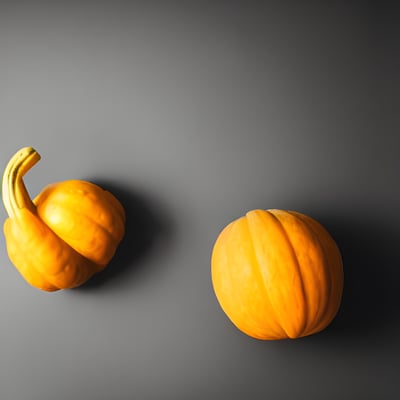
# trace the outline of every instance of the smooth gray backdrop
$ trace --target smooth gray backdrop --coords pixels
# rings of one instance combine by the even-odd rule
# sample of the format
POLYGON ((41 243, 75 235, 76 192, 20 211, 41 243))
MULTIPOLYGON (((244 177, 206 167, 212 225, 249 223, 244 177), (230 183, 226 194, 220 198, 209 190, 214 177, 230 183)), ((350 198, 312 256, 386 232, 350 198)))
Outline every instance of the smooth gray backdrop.
MULTIPOLYGON (((400 274, 399 96, 399 14, 396 2, 354 1, 109 1, 44 1, 0 1, 0 160, 3 167, 14 152, 24 146, 34 146, 43 158, 25 177, 29 192, 34 196, 48 183, 74 178, 92 180, 113 191, 128 209, 127 236, 107 270, 79 289, 47 294, 26 285, 8 260, 3 239, 0 246, 0 396, 1 400, 254 399, 392 399, 400 397, 400 320, 398 307, 400 274), (343 253, 346 283, 342 309, 332 325, 321 333, 304 339, 273 342, 256 341, 237 331, 221 311, 214 296, 210 278, 210 253, 217 235, 227 223, 254 208, 296 209, 321 221, 335 237, 343 253)), ((1 220, 7 216, 1 207, 1 220)))

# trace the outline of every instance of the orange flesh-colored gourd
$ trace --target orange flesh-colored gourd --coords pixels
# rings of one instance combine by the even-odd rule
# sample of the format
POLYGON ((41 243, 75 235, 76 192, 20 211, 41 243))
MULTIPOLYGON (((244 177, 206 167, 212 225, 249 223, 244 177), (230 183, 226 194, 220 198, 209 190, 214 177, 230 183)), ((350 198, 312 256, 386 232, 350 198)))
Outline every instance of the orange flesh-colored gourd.
POLYGON ((340 252, 335 242, 328 232, 315 220, 298 212, 278 210, 252 210, 242 217, 230 223, 218 236, 213 249, 211 261, 212 284, 217 298, 224 312, 237 328, 248 335, 258 339, 270 340, 301 337, 316 333, 327 327, 337 313, 341 301, 343 286, 343 268, 340 252))
POLYGON ((4 224, 4 231, 8 255, 13 264, 28 283, 37 288, 47 291, 53 291, 80 286, 96 273, 102 270, 110 261, 124 235, 125 225, 125 213, 121 204, 112 194, 89 182, 77 180, 72 180, 48 185, 32 202, 23 181, 23 176, 41 157, 31 146, 22 149, 13 156, 4 171, 2 188, 3 200, 8 216, 4 224))

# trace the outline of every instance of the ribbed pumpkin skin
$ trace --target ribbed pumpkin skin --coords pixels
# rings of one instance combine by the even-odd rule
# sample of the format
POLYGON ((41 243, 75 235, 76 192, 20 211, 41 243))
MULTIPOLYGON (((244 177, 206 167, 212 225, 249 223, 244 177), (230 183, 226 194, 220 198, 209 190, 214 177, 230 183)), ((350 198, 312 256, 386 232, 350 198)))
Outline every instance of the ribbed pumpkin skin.
POLYGON ((43 222, 73 249, 89 260, 101 266, 106 266, 113 256, 124 234, 125 218, 125 213, 119 201, 109 192, 90 182, 79 180, 69 180, 49 185, 33 200, 38 215, 43 222))
POLYGON ((211 270, 213 287, 220 305, 228 317, 237 328, 248 335, 257 339, 272 340, 301 337, 316 333, 326 328, 336 315, 341 302, 343 287, 343 268, 341 254, 334 240, 321 224, 306 215, 297 212, 272 209, 274 210, 253 210, 226 226, 216 240, 211 257, 211 270))

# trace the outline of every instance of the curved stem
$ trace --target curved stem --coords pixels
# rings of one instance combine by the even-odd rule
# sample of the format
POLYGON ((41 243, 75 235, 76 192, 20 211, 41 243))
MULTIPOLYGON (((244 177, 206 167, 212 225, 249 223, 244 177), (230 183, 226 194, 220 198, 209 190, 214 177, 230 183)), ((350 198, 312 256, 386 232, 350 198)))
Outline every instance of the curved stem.
POLYGON ((22 178, 40 159, 40 155, 31 147, 26 147, 19 150, 10 160, 5 169, 3 176, 2 189, 3 203, 8 214, 11 218, 16 216, 19 209, 26 208, 35 213, 35 207, 28 193, 22 178))

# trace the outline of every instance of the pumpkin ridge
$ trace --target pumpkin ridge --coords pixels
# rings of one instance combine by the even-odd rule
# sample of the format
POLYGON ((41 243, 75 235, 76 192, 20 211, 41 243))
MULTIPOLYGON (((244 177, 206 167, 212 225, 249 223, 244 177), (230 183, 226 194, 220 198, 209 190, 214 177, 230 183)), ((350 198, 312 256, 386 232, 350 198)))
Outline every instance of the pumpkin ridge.
MULTIPOLYGON (((330 235, 317 221, 313 220, 309 221, 305 216, 296 214, 295 212, 291 215, 295 215, 303 221, 309 228, 313 233, 313 235, 319 239, 318 242, 321 247, 324 259, 324 267, 326 272, 326 276, 329 276, 329 279, 327 283, 328 289, 328 294, 325 298, 325 306, 320 318, 310 331, 310 334, 316 333, 320 331, 322 327, 327 326, 326 322, 328 319, 330 323, 337 312, 337 310, 340 305, 340 302, 336 310, 329 312, 330 306, 336 302, 331 298, 334 294, 333 287, 334 274, 332 270, 329 266, 329 260, 326 256, 326 252, 319 235, 315 227, 320 227, 328 234, 328 238, 330 235)), ((332 237, 331 238, 335 247, 336 245, 332 237)))
MULTIPOLYGON (((73 212, 78 215, 86 218, 95 225, 99 227, 103 231, 107 234, 107 236, 114 240, 115 241, 119 241, 119 237, 118 237, 108 230, 106 226, 105 226, 95 219, 90 215, 80 211, 77 209, 73 209, 73 212)), ((53 200, 53 204, 59 204, 61 209, 65 208, 63 203, 61 202, 54 202, 53 200)))
MULTIPOLYGON (((328 260, 325 252, 320 240, 319 236, 311 226, 307 219, 303 217, 302 214, 290 211, 286 211, 291 215, 297 219, 302 222, 304 227, 310 235, 314 238, 316 243, 320 250, 323 258, 323 262, 324 276, 330 276, 330 272, 328 266, 328 260)), ((303 333, 308 335, 315 330, 318 325, 320 325, 321 321, 324 317, 330 302, 326 299, 329 299, 331 291, 331 281, 330 279, 327 286, 328 292, 328 296, 322 296, 322 299, 325 299, 325 302, 316 315, 317 318, 308 322, 303 333)))
POLYGON ((305 304, 303 308, 304 316, 303 321, 303 325, 299 331, 299 335, 302 335, 307 325, 308 317, 308 300, 304 284, 301 268, 293 245, 288 234, 284 225, 278 217, 274 214, 272 210, 266 210, 267 213, 272 216, 272 217, 277 223, 288 245, 293 256, 295 266, 299 277, 302 295, 303 295, 303 299, 305 304))
MULTIPOLYGON (((277 321, 275 324, 277 329, 269 329, 273 334, 267 333, 267 336, 263 330, 258 330, 259 322, 259 315, 253 316, 246 307, 242 308, 240 313, 236 315, 229 311, 230 306, 226 304, 226 296, 222 295, 220 299, 218 285, 214 286, 216 281, 214 277, 218 276, 221 270, 225 271, 226 281, 232 289, 229 293, 229 298, 228 303, 243 304, 243 300, 240 295, 241 291, 241 283, 235 277, 235 273, 232 267, 235 263, 230 256, 231 252, 221 243, 229 243, 228 238, 234 239, 237 234, 237 224, 243 222, 244 226, 240 230, 245 229, 247 221, 242 217, 226 226, 216 241, 212 255, 212 280, 216 296, 220 303, 220 305, 230 321, 241 331, 255 338, 263 340, 268 339, 281 339, 283 335, 287 337, 277 321), (221 268, 221 263, 217 262, 214 267, 214 260, 219 259, 221 252, 225 254, 225 259, 223 267, 221 268)), ((259 282, 259 288, 263 293, 264 298, 266 292, 262 290, 262 283, 259 282)), ((251 255, 254 259, 253 265, 257 260, 253 251, 251 255)), ((252 242, 249 230, 247 230, 249 237, 248 243, 252 242)), ((255 272, 252 267, 252 273, 254 277, 255 272)), ((274 315, 270 306, 271 315, 274 315)))
POLYGON ((94 219, 94 218, 87 214, 82 213, 78 211, 74 211, 79 215, 85 217, 95 225, 99 227, 102 231, 106 233, 107 236, 114 240, 116 240, 116 237, 104 226, 94 219))
MULTIPOLYGON (((256 274, 258 275, 264 289, 265 296, 268 298, 268 301, 271 305, 270 309, 273 313, 276 321, 278 321, 278 325, 281 329, 288 339, 290 337, 289 336, 285 328, 281 322, 279 317, 276 312, 275 308, 272 305, 270 301, 270 298, 268 288, 262 273, 261 273, 259 268, 252 268, 257 270, 256 274)), ((257 253, 254 242, 254 233, 250 222, 248 218, 246 216, 246 219, 251 238, 252 238, 251 243, 254 255, 256 260, 257 260, 258 266, 262 265, 259 259, 259 255, 257 253)), ((276 335, 279 336, 281 335, 276 335)))
MULTIPOLYGON (((115 235, 109 230, 108 231, 107 227, 103 225, 99 222, 94 219, 89 215, 86 215, 87 218, 92 222, 98 226, 110 237, 115 241, 119 241, 119 238, 115 235)), ((82 214, 78 212, 79 215, 83 215, 82 214)))
MULTIPOLYGON (((327 264, 327 257, 324 249, 321 244, 318 234, 311 228, 309 223, 306 218, 302 218, 302 214, 294 212, 287 210, 286 212, 296 219, 298 224, 300 224, 305 231, 314 241, 314 245, 319 251, 319 255, 323 258, 322 267, 324 272, 323 275, 324 277, 329 275, 327 264)), ((325 315, 326 311, 327 303, 327 296, 318 295, 318 307, 316 312, 315 310, 311 316, 308 312, 308 317, 303 331, 300 336, 308 336, 314 330, 316 326, 320 324, 321 319, 325 315)), ((328 282, 328 288, 327 290, 329 294, 330 288, 330 282, 328 282)), ((325 283, 327 281, 326 278, 324 280, 325 283)), ((311 310, 310 306, 308 309, 311 310)))

